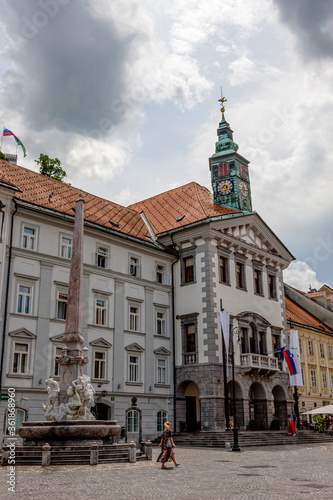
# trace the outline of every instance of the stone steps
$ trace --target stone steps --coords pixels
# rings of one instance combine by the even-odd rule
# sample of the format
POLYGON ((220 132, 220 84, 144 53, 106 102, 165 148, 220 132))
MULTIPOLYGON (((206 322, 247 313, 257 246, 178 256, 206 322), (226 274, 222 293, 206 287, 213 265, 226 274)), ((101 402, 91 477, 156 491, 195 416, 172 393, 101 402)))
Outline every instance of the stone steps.
MULTIPOLYGON (((91 448, 87 446, 76 445, 64 447, 51 447, 50 454, 50 465, 83 465, 90 464, 91 448)), ((128 445, 117 444, 115 445, 99 445, 98 450, 98 463, 129 463, 129 449, 128 445)), ((38 446, 16 446, 15 451, 15 465, 23 466, 42 465, 42 448, 38 446)), ((136 450, 135 460, 139 461, 148 460, 148 458, 142 451, 136 450)), ((4 459, 1 465, 7 465, 4 459)))
MULTIPOLYGON (((298 444, 311 444, 327 442, 333 442, 333 436, 311 431, 299 431, 296 436, 289 436, 286 431, 241 431, 237 434, 240 447, 260 446, 268 446, 298 444)), ((185 446, 212 447, 224 447, 226 442, 233 444, 233 432, 227 431, 226 432, 208 433, 203 432, 192 434, 174 434, 174 438, 177 445, 185 446)))

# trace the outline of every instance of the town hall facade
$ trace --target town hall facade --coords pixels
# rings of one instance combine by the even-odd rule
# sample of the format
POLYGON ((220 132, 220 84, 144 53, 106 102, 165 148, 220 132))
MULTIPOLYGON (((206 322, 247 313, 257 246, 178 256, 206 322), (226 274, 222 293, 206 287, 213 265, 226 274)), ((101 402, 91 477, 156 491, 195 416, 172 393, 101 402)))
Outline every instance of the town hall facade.
MULTIPOLYGON (((224 390, 222 339, 219 312, 221 308, 230 313, 230 330, 235 352, 235 390, 238 425, 245 430, 253 419, 260 429, 267 429, 275 415, 283 426, 293 404, 287 369, 278 358, 276 349, 287 344, 287 333, 282 272, 294 257, 252 208, 249 162, 240 155, 223 109, 215 152, 208 161, 213 191, 193 182, 125 208, 85 192, 84 283, 83 336, 89 362, 84 368, 95 389, 95 414, 97 419, 116 419, 124 429, 123 434, 126 440, 154 438, 162 432, 164 420, 169 420, 176 431, 216 431, 225 429, 225 405, 229 405, 232 389, 230 368, 227 383, 227 396, 224 390)), ((75 202, 79 191, 74 187, 4 161, 0 162, 0 279, 2 352, 1 357, 1 394, 11 387, 16 389, 17 420, 43 420, 42 404, 46 399, 45 378, 59 378, 58 360, 65 347, 62 343, 66 314, 75 202)), ((3 424, 2 439, 6 436, 6 403, 0 403, 3 424)))

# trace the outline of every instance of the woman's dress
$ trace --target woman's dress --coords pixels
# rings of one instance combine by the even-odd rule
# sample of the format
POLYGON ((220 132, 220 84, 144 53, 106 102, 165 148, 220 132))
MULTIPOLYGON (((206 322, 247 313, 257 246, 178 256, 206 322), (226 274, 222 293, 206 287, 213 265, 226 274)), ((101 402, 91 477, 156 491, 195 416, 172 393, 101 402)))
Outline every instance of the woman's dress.
POLYGON ((163 432, 162 443, 161 448, 161 452, 158 458, 157 457, 157 462, 161 462, 164 463, 168 461, 173 456, 174 452, 172 447, 170 448, 167 447, 168 439, 170 438, 171 440, 172 435, 171 430, 169 430, 163 432))

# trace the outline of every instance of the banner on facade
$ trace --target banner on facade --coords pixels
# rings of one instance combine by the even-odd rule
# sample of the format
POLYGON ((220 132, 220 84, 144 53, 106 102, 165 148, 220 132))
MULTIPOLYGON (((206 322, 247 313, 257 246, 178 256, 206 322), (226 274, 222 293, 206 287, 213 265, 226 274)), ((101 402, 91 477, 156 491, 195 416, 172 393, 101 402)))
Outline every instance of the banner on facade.
POLYGON ((228 377, 228 356, 229 348, 230 328, 230 313, 225 311, 220 311, 220 319, 222 330, 223 338, 225 343, 226 353, 226 374, 228 377))
POLYGON ((289 350, 293 357, 293 361, 295 365, 296 369, 296 373, 294 375, 290 375, 290 385, 295 386, 303 386, 303 380, 302 376, 300 356, 299 339, 298 331, 291 328, 290 333, 290 341, 289 350))

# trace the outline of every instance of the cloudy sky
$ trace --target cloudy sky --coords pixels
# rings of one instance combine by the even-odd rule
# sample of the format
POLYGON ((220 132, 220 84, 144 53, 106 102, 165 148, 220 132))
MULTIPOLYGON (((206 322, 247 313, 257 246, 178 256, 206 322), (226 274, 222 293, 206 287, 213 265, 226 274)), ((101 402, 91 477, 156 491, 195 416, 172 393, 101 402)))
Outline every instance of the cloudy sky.
MULTIPOLYGON (((125 205, 192 181, 210 187, 208 157, 213 153, 220 114, 218 103, 221 84, 227 100, 226 117, 234 131, 234 139, 240 146, 239 152, 250 160, 250 172, 254 208, 297 258, 285 274, 288 283, 304 290, 326 283, 333 287, 332 173, 333 167, 333 92, 333 3, 329 0, 206 0, 94 0, 0 0, 0 123, 18 135, 28 149, 25 159, 19 150, 19 164, 38 171, 35 161, 41 152, 59 158, 73 185, 125 205)), ((14 140, 6 137, 2 146, 5 152, 15 152, 14 140)))

